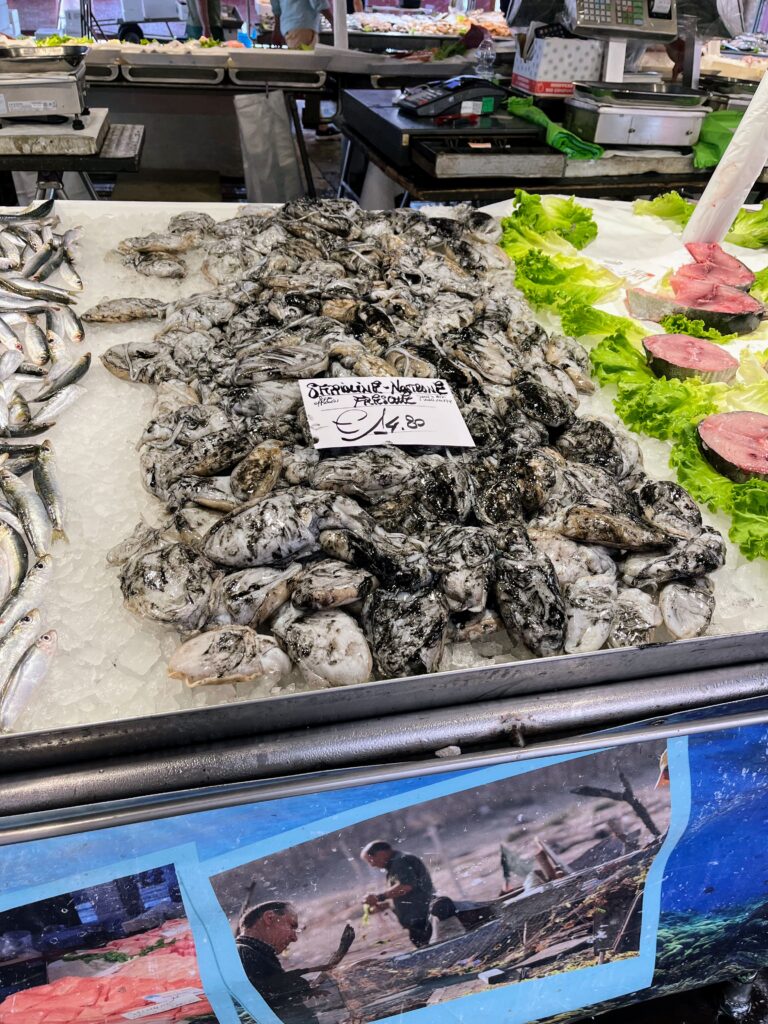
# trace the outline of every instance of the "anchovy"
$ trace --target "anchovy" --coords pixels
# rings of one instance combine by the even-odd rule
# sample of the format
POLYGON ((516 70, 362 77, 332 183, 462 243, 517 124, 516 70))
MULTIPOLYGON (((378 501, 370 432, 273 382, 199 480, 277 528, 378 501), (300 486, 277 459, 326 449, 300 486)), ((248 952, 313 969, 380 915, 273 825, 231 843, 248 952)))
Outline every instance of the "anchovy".
POLYGON ((70 259, 66 254, 67 250, 61 250, 65 257, 60 264, 60 276, 67 288, 71 291, 82 291, 84 287, 82 279, 70 259))
POLYGON ((57 634, 55 630, 50 630, 41 636, 29 647, 18 662, 0 695, 0 729, 7 732, 13 728, 20 715, 29 703, 35 692, 47 675, 57 648, 57 634))
POLYGON ((31 419, 31 415, 28 403, 19 391, 15 391, 11 399, 8 403, 9 415, 9 425, 15 428, 27 424, 31 419))
POLYGON ((5 693, 8 682, 16 666, 28 648, 34 641, 40 630, 40 613, 38 609, 34 609, 20 618, 0 641, 0 704, 5 693))
POLYGON ((24 360, 24 353, 16 349, 8 349, 0 355, 0 381, 5 381, 14 375, 24 360))
POLYGON ((20 533, 9 523, 5 521, 0 521, 0 577, 3 587, 3 600, 6 604, 20 589, 25 579, 28 568, 28 556, 26 544, 20 533))
POLYGON ((40 422, 36 421, 31 422, 18 427, 6 426, 2 431, 2 435, 7 437, 16 438, 23 438, 35 436, 42 434, 53 428, 55 421, 40 422))
POLYGON ((29 280, 20 276, 0 272, 0 288, 24 297, 32 299, 42 299, 67 304, 73 302, 73 296, 66 290, 50 285, 29 280))
POLYGON ((49 216, 53 212, 54 201, 52 198, 37 205, 33 204, 21 209, 5 210, 0 211, 0 223, 15 225, 25 222, 40 220, 49 216))
POLYGON ((91 353, 87 352, 58 376, 34 398, 34 402, 41 403, 52 397, 66 387, 79 381, 87 372, 91 363, 91 353))
MULTIPOLYGON (((0 639, 6 636, 16 621, 38 605, 49 585, 52 573, 53 561, 50 555, 44 555, 33 564, 21 581, 15 592, 11 593, 0 609, 0 639)), ((26 555, 26 547, 20 537, 19 539, 26 555)))
POLYGON ((67 306, 60 309, 61 318, 64 328, 64 336, 69 340, 78 343, 84 339, 85 334, 85 330, 82 322, 75 312, 67 306))
MULTIPOLYGON (((55 393, 50 399, 40 404, 31 420, 32 424, 38 424, 49 419, 55 422, 55 418, 77 401, 85 392, 85 388, 75 384, 71 384, 55 393)), ((38 404, 38 400, 34 399, 34 404, 38 404)))
POLYGON ((2 455, 0 467, 0 486, 13 511, 21 521, 26 535, 35 554, 39 557, 49 552, 52 536, 52 528, 45 506, 37 493, 9 471, 4 465, 8 457, 2 455))
POLYGON ((41 447, 33 468, 33 478, 36 491, 42 500, 53 528, 52 541, 67 540, 66 534, 63 527, 63 505, 61 493, 55 474, 53 449, 47 440, 41 447))
MULTIPOLYGON (((63 273, 63 268, 65 261, 65 254, 64 250, 54 250, 53 254, 50 259, 46 261, 39 271, 32 275, 32 279, 39 282, 45 281, 50 277, 58 270, 63 273)), ((69 291, 80 289, 66 288, 69 291)))
POLYGON ((23 337, 25 352, 30 362, 37 366, 43 366, 50 360, 50 354, 44 331, 35 323, 30 323, 26 326, 23 337))
POLYGON ((46 243, 40 250, 31 254, 25 261, 21 267, 20 272, 21 276, 25 278, 33 278, 51 259, 54 254, 54 250, 50 243, 46 243))
POLYGON ((5 318, 0 316, 0 342, 10 349, 21 349, 21 344, 18 338, 5 318))
MULTIPOLYGON (((0 285, 0 314, 7 313, 23 313, 35 315, 45 313, 51 308, 50 301, 43 301, 4 291, 0 285)), ((68 297, 71 302, 71 296, 68 297)))

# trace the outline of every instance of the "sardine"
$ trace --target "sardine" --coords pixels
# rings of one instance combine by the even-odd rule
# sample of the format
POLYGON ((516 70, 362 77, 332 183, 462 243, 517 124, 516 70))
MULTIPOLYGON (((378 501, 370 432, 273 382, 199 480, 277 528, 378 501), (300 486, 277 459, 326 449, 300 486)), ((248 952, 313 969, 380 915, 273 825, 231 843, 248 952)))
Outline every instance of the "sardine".
POLYGON ((53 528, 52 541, 67 540, 63 525, 63 503, 60 489, 56 480, 53 450, 49 441, 45 441, 41 447, 33 468, 33 478, 36 491, 42 500, 53 528))
POLYGON ((5 690, 7 683, 15 668, 25 652, 34 641, 40 630, 40 613, 37 609, 33 609, 16 621, 8 632, 0 641, 0 703, 5 690))
POLYGON ((21 714, 48 673, 57 649, 57 634, 55 630, 50 630, 41 636, 27 649, 18 662, 0 695, 0 729, 6 732, 12 729, 21 714))
POLYGON ((29 323, 25 328, 23 338, 24 347, 28 360, 36 366, 43 366, 50 360, 50 354, 46 340, 45 334, 41 328, 35 323, 29 323))
POLYGON ((63 371, 35 397, 34 401, 38 403, 44 402, 49 399, 68 386, 77 383, 89 369, 91 362, 91 356, 89 352, 81 356, 78 360, 63 371))
POLYGON ((21 344, 18 338, 4 317, 0 317, 0 342, 9 349, 21 349, 21 344))
POLYGON ((10 523, 0 520, 0 579, 2 583, 2 599, 5 604, 18 592, 25 578, 28 567, 28 555, 26 545, 22 536, 10 523))
POLYGON ((0 355, 0 381, 5 381, 14 375, 24 360, 24 356, 23 352, 16 349, 8 349, 0 355))
POLYGON ((32 278, 50 261, 54 254, 54 250, 51 244, 47 243, 39 250, 31 254, 24 262, 21 267, 20 272, 21 276, 25 278, 32 278))
POLYGON ((0 273, 0 288, 4 290, 29 299, 50 301, 66 304, 73 302, 73 297, 68 291, 48 284, 32 281, 20 276, 7 273, 0 273))
POLYGON ((60 276, 69 290, 76 291, 82 291, 84 286, 82 279, 71 261, 66 255, 66 250, 62 250, 65 254, 65 258, 60 267, 60 276))
MULTIPOLYGON (((64 277, 63 267, 65 260, 65 254, 64 250, 56 250, 53 254, 36 273, 31 276, 33 280, 41 282, 45 281, 53 275, 58 269, 61 273, 61 277, 64 277)), ((76 288, 68 287, 66 290, 73 291, 81 290, 76 288)))
MULTIPOLYGON (((35 562, 23 578, 15 592, 11 593, 0 608, 0 639, 6 636, 16 622, 22 617, 38 606, 51 580, 53 561, 50 555, 44 555, 35 562)), ((19 536, 19 541, 23 542, 19 536)), ((26 545, 24 551, 26 555, 26 545)))
POLYGON ((15 476, 5 466, 9 456, 0 456, 0 486, 13 511, 22 523, 25 533, 36 556, 40 557, 49 552, 52 538, 52 526, 43 502, 36 492, 15 476))
MULTIPOLYGON (((87 390, 78 384, 71 384, 55 393, 52 397, 38 405, 38 400, 34 398, 33 403, 37 406, 31 422, 33 426, 43 422, 55 421, 58 416, 78 400, 87 390)), ((0 358, 0 365, 3 359, 0 358)))
POLYGON ((31 221, 41 220, 49 216, 53 212, 54 200, 50 199, 42 202, 38 205, 34 203, 20 209, 16 208, 6 208, 0 211, 0 223, 12 225, 17 225, 31 221))
POLYGON ((68 306, 64 306, 60 311, 61 318, 64 328, 64 336, 69 340, 78 343, 84 339, 85 331, 82 322, 76 313, 68 306))

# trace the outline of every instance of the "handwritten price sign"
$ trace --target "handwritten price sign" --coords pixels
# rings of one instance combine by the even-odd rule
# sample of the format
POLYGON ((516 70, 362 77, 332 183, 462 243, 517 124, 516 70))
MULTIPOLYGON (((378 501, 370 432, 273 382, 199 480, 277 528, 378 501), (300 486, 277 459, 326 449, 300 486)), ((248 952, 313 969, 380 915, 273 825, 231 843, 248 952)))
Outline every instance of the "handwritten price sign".
POLYGON ((387 377, 349 378, 307 379, 299 382, 303 400, 315 448, 337 448, 393 444, 406 445, 474 447, 474 443, 447 383, 440 379, 387 377))

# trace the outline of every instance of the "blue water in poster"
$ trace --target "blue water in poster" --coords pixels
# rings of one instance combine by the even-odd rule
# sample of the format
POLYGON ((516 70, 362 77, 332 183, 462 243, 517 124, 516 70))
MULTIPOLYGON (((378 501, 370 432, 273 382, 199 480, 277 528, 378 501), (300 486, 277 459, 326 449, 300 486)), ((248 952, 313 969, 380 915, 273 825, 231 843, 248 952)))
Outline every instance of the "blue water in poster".
POLYGON ((0 1024, 69 1024, 67 1006, 89 1007, 81 1024, 112 1024, 131 1019, 190 1024, 342 1024, 346 1021, 470 1022, 478 1015, 513 1024, 619 1000, 630 993, 671 990, 758 966, 768 960, 768 877, 761 856, 768 814, 767 729, 756 727, 662 742, 652 741, 565 757, 402 780, 210 811, 0 848, 0 1024))

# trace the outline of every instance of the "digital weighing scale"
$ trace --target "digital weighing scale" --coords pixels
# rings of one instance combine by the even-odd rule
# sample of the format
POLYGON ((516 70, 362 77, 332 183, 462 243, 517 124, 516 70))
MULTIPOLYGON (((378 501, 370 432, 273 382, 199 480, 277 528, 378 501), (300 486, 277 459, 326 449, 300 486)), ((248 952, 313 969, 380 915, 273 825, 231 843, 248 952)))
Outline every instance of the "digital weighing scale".
POLYGON ((74 131, 84 129, 83 116, 87 114, 85 70, 84 58, 88 48, 84 46, 66 46, 41 48, 20 45, 0 47, 0 120, 4 125, 17 121, 40 120, 41 131, 46 123, 60 125, 70 121, 74 131))
POLYGON ((710 108, 705 106, 707 95, 681 86, 665 83, 639 84, 634 83, 576 82, 574 86, 574 96, 566 102, 565 127, 584 139, 603 145, 618 146, 622 145, 685 148, 693 146, 698 140, 702 123, 710 108))
POLYGON ((408 168, 415 164, 437 178, 493 178, 521 174, 521 161, 528 159, 531 150, 541 150, 541 159, 552 158, 554 175, 562 168, 562 156, 543 146, 543 131, 537 126, 501 111, 491 115, 474 117, 471 124, 442 123, 440 117, 416 117, 407 115, 394 104, 400 93, 396 90, 344 90, 342 97, 342 110, 345 123, 362 138, 374 140, 377 149, 396 168, 408 168))

